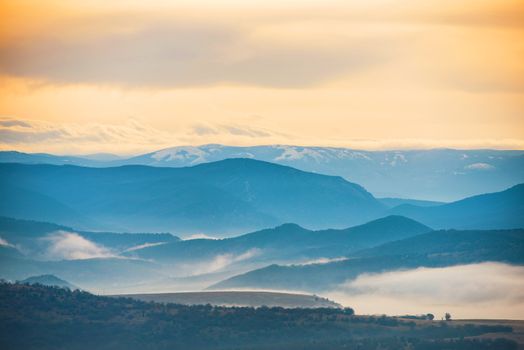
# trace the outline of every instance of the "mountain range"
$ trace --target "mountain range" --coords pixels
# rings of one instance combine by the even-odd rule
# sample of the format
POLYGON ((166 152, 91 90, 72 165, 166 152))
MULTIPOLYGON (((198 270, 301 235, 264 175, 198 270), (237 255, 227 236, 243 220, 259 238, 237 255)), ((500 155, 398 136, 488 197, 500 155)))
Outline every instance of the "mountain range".
POLYGON ((35 164, 67 164, 83 166, 108 167, 127 165, 143 165, 165 167, 181 167, 223 160, 229 158, 250 158, 294 167, 302 170, 331 175, 337 175, 363 186, 378 197, 394 197, 423 199, 437 201, 455 201, 466 197, 484 193, 500 191, 524 181, 524 151, 431 149, 425 150, 367 151, 343 148, 321 147, 308 147, 279 145, 244 147, 216 145, 174 147, 127 158, 108 155, 91 155, 79 157, 44 154, 28 154, 17 152, 0 152, 0 162, 13 162, 35 164))
POLYGON ((390 216, 369 222, 365 224, 344 229, 333 229, 314 231, 308 230, 295 224, 285 224, 274 228, 262 230, 230 238, 220 239, 198 239, 170 242, 165 244, 149 246, 126 253, 127 256, 144 259, 171 263, 209 260, 217 256, 243 256, 241 263, 245 264, 246 260, 259 262, 278 261, 308 261, 318 259, 328 259, 341 257, 355 251, 374 246, 387 242, 409 237, 431 231, 430 228, 415 221, 401 216, 390 216))
POLYGON ((187 290, 188 286, 209 287, 213 289, 280 289, 313 292, 329 290, 364 273, 373 273, 421 267, 439 267, 482 262, 499 262, 524 265, 524 230, 440 230, 436 231, 411 219, 399 216, 390 216, 349 228, 311 231, 294 224, 287 224, 226 239, 200 239, 182 240, 167 234, 127 234, 77 231, 60 225, 0 217, 0 277, 11 279, 23 279, 29 276, 54 274, 84 288, 100 291, 145 291, 187 290), (65 248, 74 251, 83 251, 85 255, 52 256, 65 248), (61 236, 66 231, 68 236, 61 236))
POLYGON ((248 159, 230 159, 222 161, 181 168, 165 168, 141 166, 127 166, 107 168, 94 168, 40 164, 22 164, 8 163, 0 164, 0 187, 5 198, 0 204, 0 215, 11 217, 55 222, 80 228, 101 230, 110 229, 133 231, 171 231, 189 233, 232 234, 293 222, 314 229, 329 227, 341 228, 362 223, 379 215, 387 208, 362 187, 338 177, 305 172, 289 167, 248 159))
POLYGON ((434 228, 483 229, 524 227, 524 185, 517 185, 501 192, 484 194, 445 204, 405 200, 377 199, 360 185, 349 182, 341 177, 322 175, 271 163, 243 158, 236 158, 189 167, 169 168, 142 166, 125 166, 106 168, 98 168, 63 165, 2 163, 0 167, 0 189, 4 197, 0 204, 0 216, 53 222, 85 230, 143 232, 174 232, 180 235, 207 234, 214 236, 229 236, 293 222, 308 229, 346 228, 388 215, 402 215, 434 228), (392 203, 401 204, 392 208, 392 203))
MULTIPOLYGON (((255 159, 247 153, 238 157, 210 162, 206 152, 196 159, 178 148, 159 154, 155 153, 129 159, 114 158, 108 155, 92 155, 85 164, 83 158, 0 153, 0 174, 0 277, 15 280, 36 276, 58 275, 77 285, 103 293, 106 289, 116 293, 135 291, 161 292, 170 290, 251 288, 297 290, 313 292, 330 290, 362 274, 425 267, 440 267, 483 262, 496 262, 524 265, 524 183, 515 184, 498 192, 484 193, 451 202, 374 196, 362 186, 341 176, 324 175, 255 159), (197 165, 183 166, 190 159, 197 165)), ((421 151, 420 159, 399 156, 386 172, 390 177, 401 165, 415 187, 421 185, 407 163, 420 162, 430 155, 458 156, 451 150, 421 151)), ((468 169, 494 175, 501 164, 519 164, 519 152, 501 152, 496 166, 482 162, 468 169)), ((294 157, 288 157, 287 162, 310 159, 313 155, 303 149, 294 157)), ((424 177, 431 177, 432 168, 427 163, 424 177)), ((519 171, 515 170, 508 184, 517 180, 519 171)), ((256 148, 262 153, 280 148, 256 148)), ((469 150, 462 162, 475 156, 469 150)), ((205 151, 221 154, 209 145, 205 151)), ((323 158, 316 157, 317 164, 323 164, 323 158)), ((478 152, 478 159, 489 153, 478 152)))
POLYGON ((391 214, 402 215, 413 219, 435 228, 447 228, 468 229, 481 228, 485 229, 516 228, 520 228, 524 227, 524 184, 519 184, 501 192, 484 194, 471 197, 447 204, 435 206, 427 206, 423 207, 407 203, 397 206, 390 210, 391 214))
POLYGON ((231 289, 268 289, 297 290, 315 292, 331 290, 344 283, 362 274, 377 273, 405 269, 412 269, 420 267, 441 267, 484 262, 500 262, 519 265, 524 265, 524 229, 509 230, 461 231, 456 230, 434 231, 396 241, 390 242, 347 255, 347 259, 325 263, 290 265, 272 265, 229 278, 210 287, 210 289, 226 290, 231 289))
POLYGON ((171 277, 230 271, 225 275, 203 277, 215 282, 239 272, 258 268, 274 262, 302 262, 312 260, 338 258, 356 250, 430 231, 427 227, 407 218, 391 216, 370 222, 366 224, 340 230, 311 231, 294 224, 287 224, 227 239, 195 239, 183 241, 169 234, 134 234, 78 231, 64 226, 47 223, 0 217, 0 277, 12 279, 20 279, 35 275, 57 274, 83 287, 99 287, 106 283, 106 288, 116 287, 127 284, 146 283, 165 280, 165 284, 195 282, 190 280, 167 281, 171 277))
POLYGON ((155 244, 169 242, 180 241, 180 238, 168 233, 126 233, 104 232, 93 232, 77 230, 67 226, 44 222, 16 219, 5 217, 0 217, 0 237, 11 247, 17 247, 27 255, 37 258, 41 257, 39 252, 46 250, 49 245, 53 243, 52 236, 57 234, 70 234, 84 240, 103 247, 115 254, 155 244))

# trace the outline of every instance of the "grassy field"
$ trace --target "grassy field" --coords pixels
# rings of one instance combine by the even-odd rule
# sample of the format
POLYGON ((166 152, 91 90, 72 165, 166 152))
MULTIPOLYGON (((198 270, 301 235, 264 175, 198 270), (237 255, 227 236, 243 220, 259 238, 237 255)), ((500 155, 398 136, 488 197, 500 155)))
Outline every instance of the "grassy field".
MULTIPOLYGON (((465 337, 468 339, 490 339, 503 338, 512 340, 518 343, 518 350, 524 350, 524 320, 508 320, 486 319, 458 319, 445 323, 450 326, 455 327, 468 325, 487 326, 504 326, 511 327, 512 331, 508 332, 485 333, 480 335, 465 337)), ((421 327, 433 325, 440 321, 418 320, 406 319, 402 317, 398 317, 399 320, 412 321, 421 327)))
POLYGON ((452 322, 459 324, 465 324, 488 325, 502 325, 512 327, 513 332, 509 333, 496 333, 498 334, 489 333, 474 337, 472 338, 497 338, 502 337, 513 340, 519 344, 519 350, 524 350, 524 320, 477 320, 458 320, 452 322))
POLYGON ((173 303, 187 305, 203 305, 210 304, 216 306, 237 306, 258 307, 262 306, 292 308, 341 308, 339 304, 327 299, 313 295, 273 292, 245 291, 209 291, 204 292, 188 292, 166 293, 138 294, 133 294, 117 295, 147 302, 151 301, 163 303, 173 303))

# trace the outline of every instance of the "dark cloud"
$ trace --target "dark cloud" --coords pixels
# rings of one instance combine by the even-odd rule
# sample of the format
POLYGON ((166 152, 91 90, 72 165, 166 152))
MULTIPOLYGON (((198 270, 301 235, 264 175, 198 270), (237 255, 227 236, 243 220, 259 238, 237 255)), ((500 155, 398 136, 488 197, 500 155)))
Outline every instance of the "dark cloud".
POLYGON ((0 120, 0 126, 7 127, 19 126, 20 127, 26 127, 28 128, 32 126, 30 124, 25 122, 26 121, 19 120, 9 119, 7 120, 0 120))
POLYGON ((24 131, 4 129, 0 129, 0 138, 2 143, 9 144, 18 144, 22 143, 25 144, 40 143, 46 141, 52 140, 63 139, 66 134, 61 130, 48 130, 28 131, 24 131))
POLYGON ((169 139, 169 135, 160 131, 142 124, 131 118, 123 125, 103 124, 68 125, 52 124, 44 122, 25 120, 20 120, 0 119, 0 144, 8 144, 17 145, 28 144, 73 143, 117 143, 122 142, 153 143, 162 142, 169 139))
POLYGON ((197 125, 192 128, 193 133, 200 136, 211 135, 215 135, 219 133, 217 130, 211 127, 202 125, 197 125))
POLYGON ((237 124, 207 125, 199 124, 192 127, 192 132, 198 136, 219 135, 230 135, 244 137, 257 138, 261 138, 274 136, 278 134, 272 131, 250 126, 237 124))
POLYGON ((0 146, 6 147, 19 146, 55 146, 73 145, 79 148, 86 147, 97 150, 104 147, 128 145, 152 147, 161 147, 184 143, 198 143, 207 142, 209 137, 214 137, 220 140, 224 138, 229 139, 234 138, 251 139, 281 136, 284 135, 262 128, 235 123, 229 124, 197 124, 186 129, 180 129, 175 132, 163 131, 132 118, 121 124, 108 124, 94 123, 78 124, 72 123, 66 124, 51 123, 34 120, 17 120, 0 117, 0 146))
POLYGON ((267 137, 272 136, 272 134, 266 131, 249 127, 231 126, 223 126, 224 129, 228 132, 233 135, 241 136, 258 137, 267 137))

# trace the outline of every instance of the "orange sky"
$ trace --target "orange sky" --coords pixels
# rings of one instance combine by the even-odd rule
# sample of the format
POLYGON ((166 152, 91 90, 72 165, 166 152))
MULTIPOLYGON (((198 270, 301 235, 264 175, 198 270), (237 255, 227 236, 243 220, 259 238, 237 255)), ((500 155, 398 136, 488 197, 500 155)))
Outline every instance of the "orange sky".
POLYGON ((343 146, 368 149, 446 147, 471 148, 524 148, 524 3, 520 1, 405 1, 313 1, 225 1, 76 1, 0 1, 0 148, 36 152, 77 153, 109 152, 132 153, 185 144, 223 143, 241 145, 284 143, 289 144, 343 146))

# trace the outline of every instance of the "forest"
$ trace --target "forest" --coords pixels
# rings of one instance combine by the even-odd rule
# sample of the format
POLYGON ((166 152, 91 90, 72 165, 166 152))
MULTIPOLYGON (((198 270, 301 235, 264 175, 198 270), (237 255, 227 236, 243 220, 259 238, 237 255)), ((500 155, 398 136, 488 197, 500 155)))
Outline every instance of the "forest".
POLYGON ((517 343, 500 337, 489 339, 469 338, 486 334, 507 333, 512 331, 511 327, 492 325, 455 324, 451 321, 424 321, 382 316, 358 316, 352 308, 288 309, 283 308, 217 307, 209 305, 197 305, 189 306, 138 301, 129 298, 97 296, 84 291, 38 285, 1 282, 0 287, 0 348, 5 349, 108 349, 272 349, 437 349, 461 350, 470 349, 491 349, 504 350, 517 349, 517 343))

